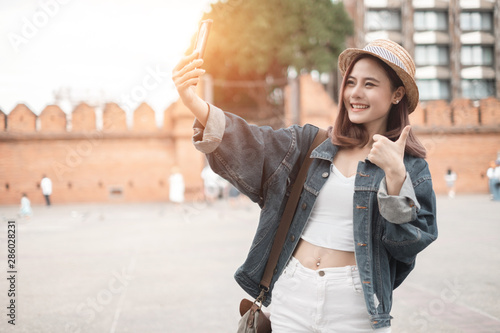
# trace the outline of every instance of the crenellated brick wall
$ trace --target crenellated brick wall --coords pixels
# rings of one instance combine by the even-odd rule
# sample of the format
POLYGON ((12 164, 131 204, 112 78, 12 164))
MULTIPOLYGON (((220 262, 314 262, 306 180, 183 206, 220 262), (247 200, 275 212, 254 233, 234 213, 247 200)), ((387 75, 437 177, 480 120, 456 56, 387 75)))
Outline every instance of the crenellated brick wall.
POLYGON ((8 114, 7 119, 7 123, 6 130, 11 133, 20 132, 27 132, 32 133, 36 132, 36 121, 37 117, 28 107, 23 104, 19 104, 8 114))
POLYGON ((423 108, 425 117, 425 126, 435 127, 437 126, 450 127, 452 123, 451 112, 451 105, 444 101, 441 100, 437 101, 426 102, 426 107, 423 108))
POLYGON ((155 124, 155 113, 153 109, 146 103, 142 103, 134 112, 133 117, 133 131, 138 132, 153 132, 159 130, 155 124))
POLYGON ((0 111, 0 131, 5 131, 6 127, 6 121, 7 117, 5 113, 1 110, 0 111))
POLYGON ((463 99, 454 100, 450 103, 440 101, 421 103, 420 107, 424 114, 426 121, 415 129, 428 151, 428 160, 433 179, 436 192, 441 193, 446 191, 444 175, 449 167, 459 175, 456 184, 458 193, 488 193, 486 172, 491 162, 500 157, 500 101, 492 97, 478 101, 463 99))
POLYGON ((72 132, 88 132, 96 130, 96 114, 93 108, 85 103, 81 103, 76 107, 72 113, 72 132))
POLYGON ((126 115, 123 109, 122 109, 115 103, 107 103, 103 111, 103 123, 102 128, 104 132, 122 132, 127 131, 127 126, 126 115))
POLYGON ((39 128, 39 132, 55 133, 58 132, 66 132, 67 124, 66 114, 57 106, 53 105, 49 105, 44 109, 38 117, 40 126, 39 128))
MULTIPOLYGON (((124 110, 114 103, 106 104, 100 111, 84 103, 77 105, 68 117, 58 106, 49 105, 37 116, 25 105, 19 104, 7 115, 0 109, 0 204, 18 204, 22 193, 26 192, 33 203, 44 203, 39 186, 43 173, 54 181, 53 203, 86 202, 99 202, 168 201, 168 178, 173 167, 178 166, 184 176, 187 188, 186 195, 189 200, 202 198, 202 182, 200 174, 204 164, 204 156, 194 149, 191 141, 193 117, 181 102, 177 101, 164 110, 164 120, 159 129, 156 123, 154 110, 144 102, 134 111, 132 126, 128 127, 124 110), (96 116, 102 111, 102 119, 96 116)), ((452 102, 436 101, 421 103, 410 117, 413 129, 428 151, 428 159, 436 193, 446 193, 444 175, 449 167, 458 174, 457 193, 487 193, 486 171, 490 161, 495 160, 500 149, 500 101, 492 98, 479 101, 457 100, 452 102)), ((300 79, 300 95, 301 123, 312 123, 324 128, 333 123, 337 114, 337 107, 320 84, 304 74, 300 79)), ((285 90, 285 101, 289 100, 290 90, 285 90)), ((285 102, 285 110, 289 112, 289 103, 285 102)))
POLYGON ((148 104, 141 104, 134 112, 132 129, 127 128, 125 111, 112 102, 103 108, 101 130, 96 129, 96 110, 83 102, 75 108, 71 115, 72 123, 71 130, 67 130, 67 116, 58 106, 47 106, 38 117, 24 105, 17 105, 7 117, 7 127, 0 130, 0 204, 18 204, 24 191, 35 205, 43 202, 40 186, 41 177, 45 174, 53 181, 53 203, 86 202, 127 202, 168 201, 169 193, 169 175, 173 166, 179 166, 185 178, 187 200, 200 199, 202 187, 200 174, 204 164, 203 155, 196 151, 191 142, 193 116, 178 102, 165 111, 164 122, 169 125, 159 129, 156 124, 154 111, 148 104))
POLYGON ((495 98, 491 98, 480 101, 481 114, 480 112, 481 118, 481 124, 489 126, 500 126, 500 100, 494 99, 495 98))

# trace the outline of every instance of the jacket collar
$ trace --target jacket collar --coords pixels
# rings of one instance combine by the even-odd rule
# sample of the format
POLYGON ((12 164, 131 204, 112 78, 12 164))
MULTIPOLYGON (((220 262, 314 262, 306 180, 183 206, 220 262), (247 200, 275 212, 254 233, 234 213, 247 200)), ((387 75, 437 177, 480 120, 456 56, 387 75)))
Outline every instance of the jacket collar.
MULTIPOLYGON (((362 179, 357 181, 364 185, 369 186, 374 186, 378 187, 378 182, 385 176, 384 171, 365 158, 364 162, 359 161, 358 168, 358 175, 360 175, 362 179), (366 177, 365 176, 372 174, 370 175, 372 176, 366 177)), ((339 149, 339 146, 333 144, 330 138, 328 138, 323 142, 316 148, 312 152, 310 157, 324 160, 328 161, 332 163, 335 156, 339 149)))
POLYGON ((328 138, 313 150, 310 157, 312 158, 316 158, 326 160, 330 162, 333 162, 334 157, 340 148, 332 143, 330 138, 328 138))

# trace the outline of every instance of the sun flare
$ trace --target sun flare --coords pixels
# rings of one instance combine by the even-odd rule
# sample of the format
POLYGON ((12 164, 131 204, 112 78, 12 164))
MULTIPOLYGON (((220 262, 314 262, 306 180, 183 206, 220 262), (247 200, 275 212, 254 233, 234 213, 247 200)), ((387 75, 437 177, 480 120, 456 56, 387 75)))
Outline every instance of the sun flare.
POLYGON ((163 1, 153 0, 107 1, 89 0, 84 2, 75 1, 69 2, 55 1, 49 6, 44 2, 33 1, 29 3, 12 5, 8 9, 0 12, 0 26, 9 38, 4 38, 0 43, 3 52, 0 65, 0 109, 8 114, 18 103, 24 103, 37 114, 47 105, 54 102, 54 92, 63 89, 75 91, 90 91, 106 99, 115 101, 141 83, 149 72, 156 71, 163 74, 159 91, 149 92, 144 101, 161 100, 157 104, 161 107, 176 98, 176 92, 167 75, 189 47, 204 12, 210 9, 211 0, 163 1))

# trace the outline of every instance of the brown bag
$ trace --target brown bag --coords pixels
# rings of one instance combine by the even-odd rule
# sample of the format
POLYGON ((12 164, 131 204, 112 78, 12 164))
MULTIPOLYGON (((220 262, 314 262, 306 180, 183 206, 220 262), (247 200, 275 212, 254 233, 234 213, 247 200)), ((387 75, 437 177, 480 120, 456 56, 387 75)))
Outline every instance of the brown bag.
POLYGON ((260 284, 262 288, 260 294, 254 302, 247 299, 243 299, 240 304, 240 314, 242 317, 239 322, 237 333, 271 333, 271 324, 268 317, 261 309, 263 303, 265 299, 265 295, 269 289, 274 270, 276 266, 297 205, 312 159, 309 157, 314 149, 327 138, 327 131, 320 129, 317 134, 302 164, 293 186, 277 231, 275 237, 267 264, 262 278, 260 284))
POLYGON ((247 299, 243 299, 240 304, 240 312, 241 318, 238 325, 238 333, 271 333, 271 325, 270 321, 268 317, 261 309, 261 303, 260 305, 247 299))

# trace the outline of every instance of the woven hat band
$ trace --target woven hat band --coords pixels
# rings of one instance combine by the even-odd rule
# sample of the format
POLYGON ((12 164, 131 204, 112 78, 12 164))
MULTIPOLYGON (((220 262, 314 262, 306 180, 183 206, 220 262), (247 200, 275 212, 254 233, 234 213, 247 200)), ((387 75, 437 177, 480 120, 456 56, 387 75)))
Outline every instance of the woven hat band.
POLYGON ((376 46, 371 46, 369 45, 364 48, 365 52, 366 51, 376 54, 398 66, 407 72, 408 72, 407 68, 406 67, 400 60, 400 59, 386 49, 376 46))

